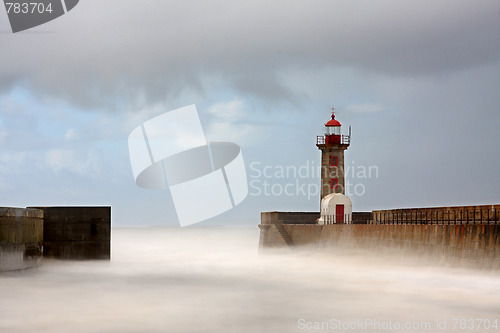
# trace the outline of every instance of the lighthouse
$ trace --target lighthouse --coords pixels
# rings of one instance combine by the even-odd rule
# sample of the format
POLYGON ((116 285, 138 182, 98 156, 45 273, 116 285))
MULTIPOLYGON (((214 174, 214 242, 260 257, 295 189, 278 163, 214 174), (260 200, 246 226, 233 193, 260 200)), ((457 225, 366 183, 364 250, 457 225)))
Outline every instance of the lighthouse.
POLYGON ((344 154, 344 151, 350 146, 350 126, 348 135, 341 135, 341 123, 335 119, 335 113, 332 111, 331 119, 325 124, 324 131, 324 135, 318 136, 316 145, 321 151, 321 200, 327 195, 333 193, 338 193, 345 194, 344 154))
POLYGON ((318 222, 319 224, 342 223, 350 223, 352 214, 352 205, 350 199, 345 194, 344 152, 350 145, 351 130, 349 126, 349 135, 342 135, 341 128, 341 123, 335 119, 334 107, 332 109, 331 119, 324 125, 324 135, 317 136, 316 146, 321 150, 321 194, 320 201, 321 217, 318 222))

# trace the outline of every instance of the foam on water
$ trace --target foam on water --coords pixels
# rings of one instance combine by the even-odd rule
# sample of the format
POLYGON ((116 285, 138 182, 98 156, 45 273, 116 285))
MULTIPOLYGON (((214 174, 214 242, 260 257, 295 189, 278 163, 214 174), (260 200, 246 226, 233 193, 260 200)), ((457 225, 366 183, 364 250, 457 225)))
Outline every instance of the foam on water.
MULTIPOLYGON (((451 332, 460 319, 477 319, 500 320, 500 280, 498 272, 432 266, 361 251, 318 250, 278 251, 258 255, 258 227, 233 229, 223 228, 184 228, 114 229, 112 233, 112 258, 110 262, 45 260, 41 268, 0 275, 0 332, 218 332, 391 331, 382 326, 390 323, 421 323, 422 329, 392 329, 398 332, 451 332), (351 328, 335 329, 340 321, 351 328), (370 320, 381 327, 364 327, 370 320), (437 325, 445 322, 446 329, 438 329, 437 325)), ((468 332, 494 331, 476 327, 468 332)))

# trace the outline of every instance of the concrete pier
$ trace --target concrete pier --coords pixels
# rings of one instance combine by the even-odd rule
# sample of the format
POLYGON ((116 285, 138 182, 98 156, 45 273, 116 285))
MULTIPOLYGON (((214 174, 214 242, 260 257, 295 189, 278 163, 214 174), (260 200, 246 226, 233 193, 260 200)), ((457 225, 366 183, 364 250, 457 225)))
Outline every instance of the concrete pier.
POLYGON ((111 256, 111 207, 104 206, 102 207, 39 207, 17 208, 0 207, 0 272, 18 270, 35 267, 41 264, 43 256, 58 259, 85 260, 100 259, 109 260, 111 256))
POLYGON ((259 248, 269 248, 306 245, 318 248, 338 248, 363 249, 379 253, 388 253, 406 255, 415 255, 445 264, 456 264, 491 269, 500 269, 500 223, 497 212, 498 205, 489 206, 473 206, 432 208, 432 220, 428 208, 412 209, 414 219, 410 219, 410 213, 402 218, 398 211, 383 221, 379 221, 380 216, 389 216, 376 211, 372 214, 366 213, 358 214, 361 219, 373 216, 373 220, 366 224, 337 224, 323 225, 313 224, 314 213, 304 212, 261 212, 259 248), (455 211, 449 217, 448 211, 455 211))
POLYGON ((111 207, 107 206, 97 207, 80 207, 33 207, 43 211, 44 223, 43 235, 44 253, 44 257, 60 259, 74 259, 78 260, 91 259, 100 259, 109 260, 111 255, 110 250, 111 224, 111 207))
POLYGON ((0 271, 8 271, 17 270, 35 267, 41 264, 43 249, 43 211, 35 209, 23 208, 14 208, 0 207, 0 271))

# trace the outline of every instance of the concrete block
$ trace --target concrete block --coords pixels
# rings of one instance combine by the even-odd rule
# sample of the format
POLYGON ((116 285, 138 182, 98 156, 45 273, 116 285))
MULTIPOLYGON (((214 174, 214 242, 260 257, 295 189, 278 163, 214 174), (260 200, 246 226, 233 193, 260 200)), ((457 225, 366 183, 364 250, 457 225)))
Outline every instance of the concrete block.
POLYGON ((37 266, 41 263, 43 246, 40 235, 43 231, 43 212, 38 210, 18 208, 0 207, 0 271, 6 271, 24 269, 37 266))
POLYGON ((110 259, 111 223, 111 207, 34 207, 43 211, 44 219, 43 239, 44 243, 44 256, 60 259, 110 259))

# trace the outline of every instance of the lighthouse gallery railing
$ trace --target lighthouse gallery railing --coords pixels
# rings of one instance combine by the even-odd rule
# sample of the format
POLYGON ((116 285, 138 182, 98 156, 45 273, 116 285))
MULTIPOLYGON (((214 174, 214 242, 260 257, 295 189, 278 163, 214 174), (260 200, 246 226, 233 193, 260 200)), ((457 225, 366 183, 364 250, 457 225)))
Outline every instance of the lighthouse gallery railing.
MULTIPOLYGON (((341 135, 340 138, 340 144, 343 144, 350 145, 350 136, 348 135, 341 135)), ((317 136, 317 144, 325 144, 326 140, 324 135, 320 135, 322 136, 317 136)))

